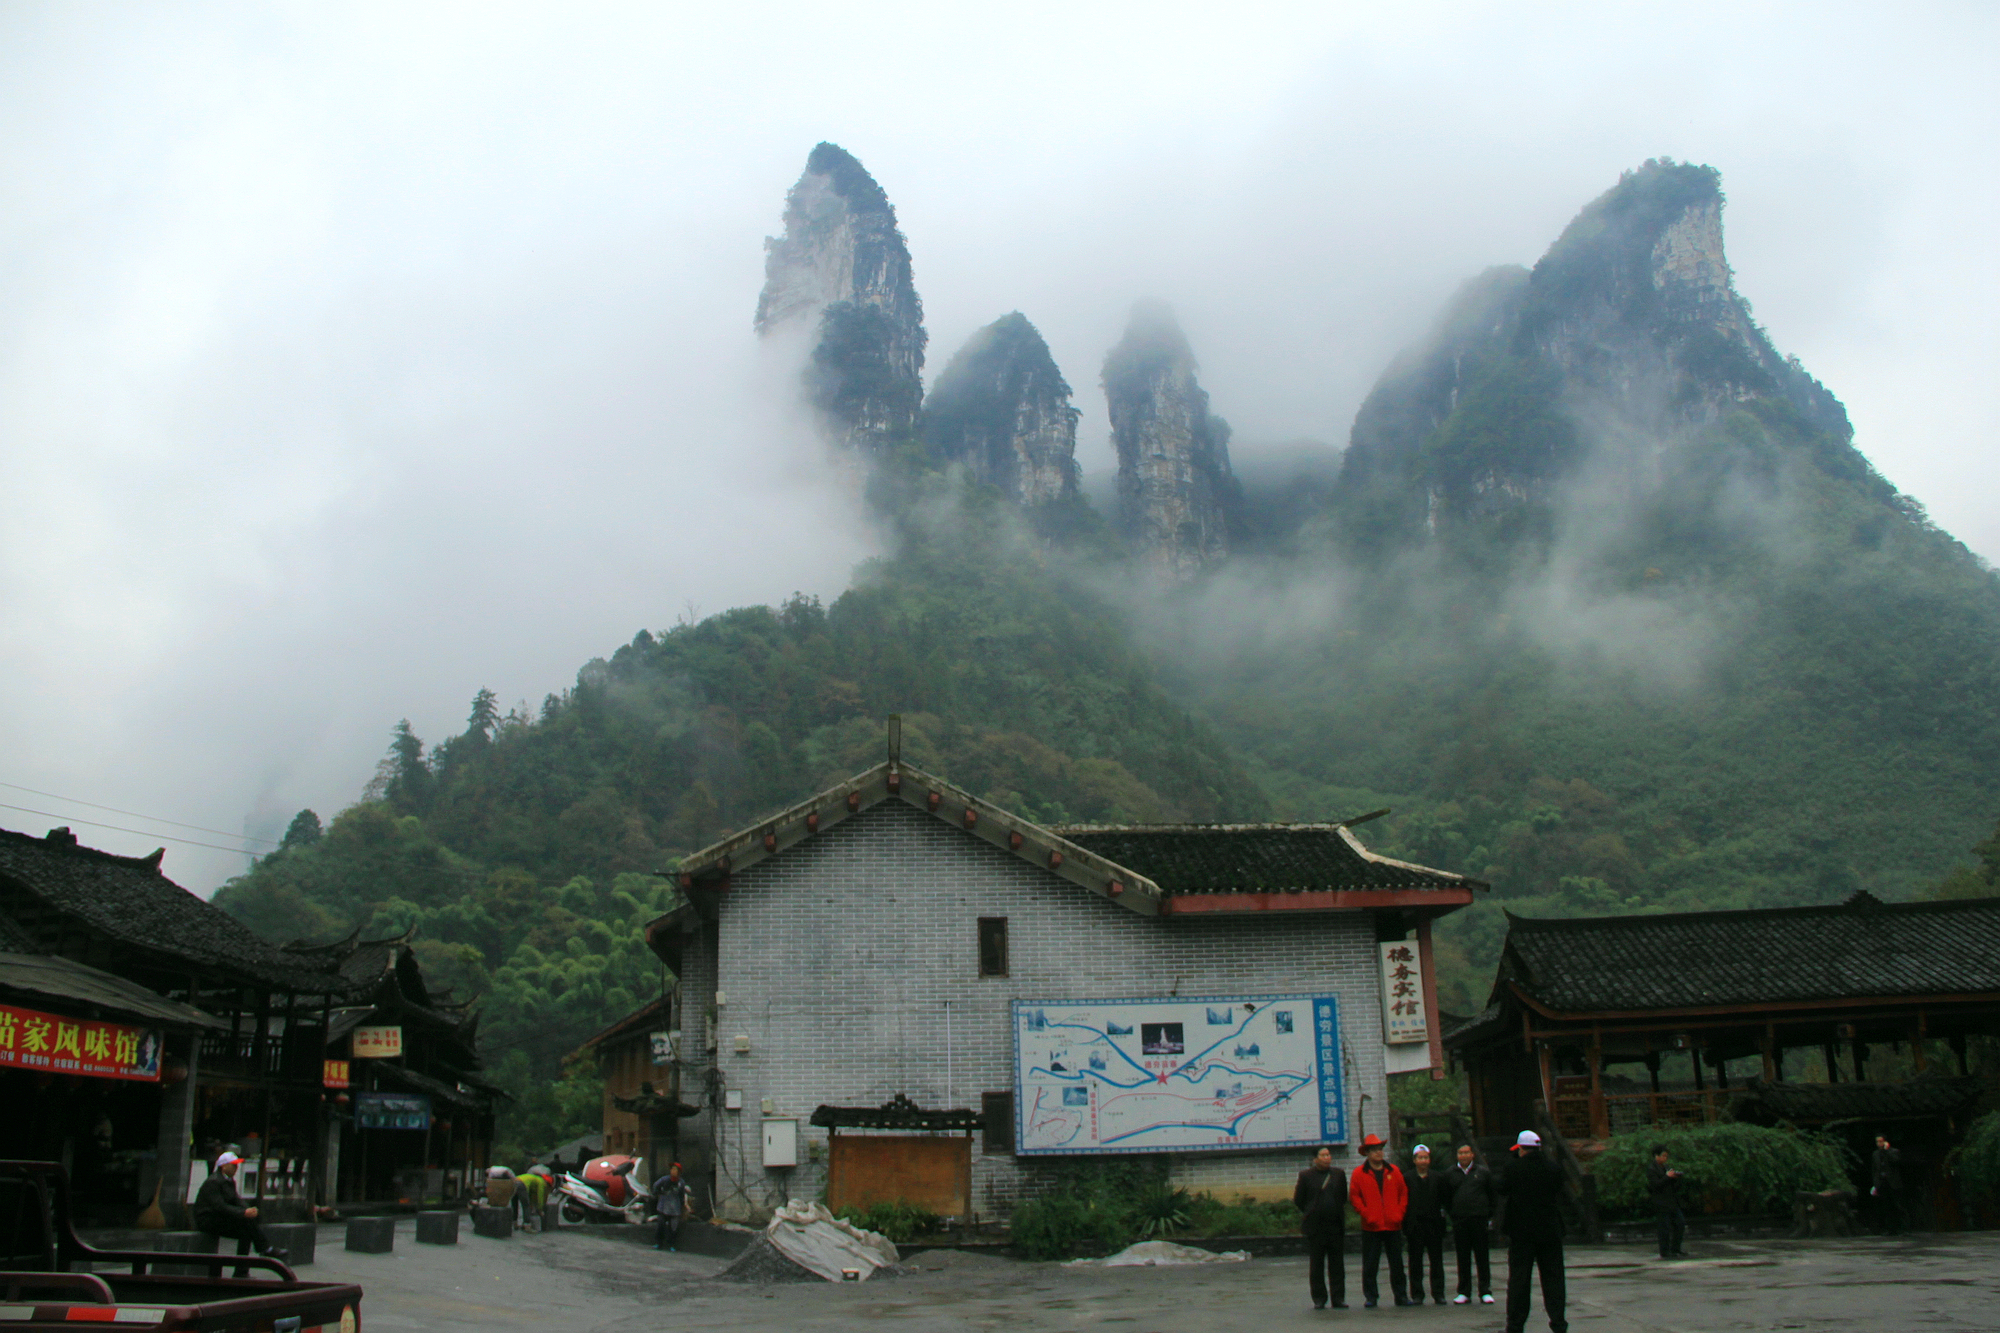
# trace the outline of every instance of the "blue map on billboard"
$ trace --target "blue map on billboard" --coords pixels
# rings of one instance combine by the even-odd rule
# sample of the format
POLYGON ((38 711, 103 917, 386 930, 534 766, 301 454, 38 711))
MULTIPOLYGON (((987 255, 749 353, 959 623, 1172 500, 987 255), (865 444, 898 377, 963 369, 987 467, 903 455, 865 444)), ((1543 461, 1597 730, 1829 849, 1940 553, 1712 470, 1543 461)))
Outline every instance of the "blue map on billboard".
POLYGON ((1099 1000, 1015 1000, 1014 1005, 1016 1152, 1023 1155, 1219 1150, 1302 1146, 1346 1142, 1338 1000, 1332 994, 1099 1000))

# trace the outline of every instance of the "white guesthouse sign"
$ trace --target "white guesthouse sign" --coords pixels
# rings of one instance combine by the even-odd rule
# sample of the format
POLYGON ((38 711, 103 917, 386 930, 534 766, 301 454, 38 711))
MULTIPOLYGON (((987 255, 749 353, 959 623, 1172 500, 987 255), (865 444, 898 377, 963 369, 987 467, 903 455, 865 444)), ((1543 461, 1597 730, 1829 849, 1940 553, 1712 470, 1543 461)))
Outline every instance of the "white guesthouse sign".
POLYGON ((1430 1036, 1430 1016, 1424 1002, 1421 945, 1417 940, 1384 942, 1379 945, 1383 998, 1384 1042, 1393 1045, 1428 1041, 1430 1036))

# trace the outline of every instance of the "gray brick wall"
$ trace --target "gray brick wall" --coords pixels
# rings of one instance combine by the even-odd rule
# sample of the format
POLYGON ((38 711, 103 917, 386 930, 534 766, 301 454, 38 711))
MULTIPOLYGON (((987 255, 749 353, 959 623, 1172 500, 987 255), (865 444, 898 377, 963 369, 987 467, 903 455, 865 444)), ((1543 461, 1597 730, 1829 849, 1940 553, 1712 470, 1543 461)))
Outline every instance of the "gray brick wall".
MULTIPOLYGON (((824 1132, 803 1124, 817 1105, 876 1106, 902 1092, 925 1108, 980 1107, 980 1093, 1012 1088, 1012 999, 1332 991, 1342 999, 1349 1135, 1387 1130, 1387 1102, 1372 918, 1367 914, 1144 917, 1113 904, 897 800, 889 800, 735 876, 719 917, 720 968, 696 939, 683 957, 683 1056, 702 1060, 705 1011, 718 987, 727 994, 714 1029, 722 1086, 742 1093, 743 1110, 708 1112, 682 1124, 682 1160, 704 1166, 720 1119, 717 1203, 725 1216, 751 1215, 791 1197, 820 1197, 824 1187, 824 1132), (761 1167, 761 1102, 767 1097, 775 1114, 800 1118, 802 1163, 790 1173, 768 1173, 761 1167), (1009 976, 979 977, 977 918, 1008 918, 1009 976), (734 1051, 737 1034, 750 1038, 747 1055, 734 1051)), ((1240 1150, 1174 1155, 1169 1164, 1175 1182, 1219 1195, 1288 1196, 1306 1152, 1240 1150)), ((974 1210, 981 1218, 1001 1215, 1049 1173, 1051 1159, 982 1155, 974 1145, 974 1210)), ((695 1064, 684 1085, 699 1092, 705 1072, 695 1064)))

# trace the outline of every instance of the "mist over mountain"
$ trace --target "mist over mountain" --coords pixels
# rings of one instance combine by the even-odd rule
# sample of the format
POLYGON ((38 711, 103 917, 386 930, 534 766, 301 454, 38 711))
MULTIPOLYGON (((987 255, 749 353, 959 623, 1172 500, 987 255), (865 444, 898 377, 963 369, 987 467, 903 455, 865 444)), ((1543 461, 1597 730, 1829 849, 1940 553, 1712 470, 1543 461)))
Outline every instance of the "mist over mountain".
POLYGON ((1473 275, 1422 340, 1393 361, 1355 416, 1344 456, 1309 441, 1231 461, 1229 426, 1210 410, 1189 339, 1166 307, 1142 301, 1102 368, 1119 468, 1116 514, 1099 514, 1078 484, 1072 390, 1038 329, 1017 311, 976 332, 922 395, 924 337, 909 251, 886 196, 853 155, 822 143, 786 200, 784 238, 770 242, 757 328, 769 339, 801 334, 802 384, 834 452, 868 459, 871 502, 894 547, 827 605, 807 597, 644 630, 535 710, 476 701, 465 732, 428 746, 404 729, 366 800, 229 884, 216 901, 275 936, 420 924, 437 968, 490 998, 491 1027, 520 1050, 508 1078, 548 1080, 565 1050, 632 993, 645 959, 635 933, 668 892, 648 872, 879 757, 882 715, 901 712, 911 759, 1035 820, 1331 819, 1392 805, 1366 835, 1380 849, 1490 881, 1492 898, 1450 918, 1442 935, 1446 1007, 1478 1002, 1506 909, 1543 913, 1712 908, 1835 900, 1859 888, 1903 898, 1949 872, 2000 814, 2000 583, 1873 469, 1834 394, 1774 347, 1735 288, 1724 245, 1721 179, 1712 168, 1652 160, 1584 207, 1537 263, 1473 275))

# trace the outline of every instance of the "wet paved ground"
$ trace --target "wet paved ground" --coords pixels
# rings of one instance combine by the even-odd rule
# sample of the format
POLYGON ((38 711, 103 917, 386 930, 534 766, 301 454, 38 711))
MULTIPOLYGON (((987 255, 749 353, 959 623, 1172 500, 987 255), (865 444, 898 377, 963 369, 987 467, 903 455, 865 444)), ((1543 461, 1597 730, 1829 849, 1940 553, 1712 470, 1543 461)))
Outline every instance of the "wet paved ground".
MULTIPOLYGON (((1110 1328, 1120 1333, 1274 1333, 1335 1328, 1501 1329, 1501 1306, 1359 1309, 1357 1265, 1349 1256, 1350 1311, 1314 1312, 1306 1296, 1302 1259, 1269 1259, 1177 1269, 1114 1269, 1021 1263, 960 1252, 922 1253, 909 1261, 915 1273, 858 1284, 805 1283, 746 1286, 711 1280, 724 1263, 693 1255, 659 1254, 632 1239, 585 1229, 495 1241, 464 1234, 456 1247, 418 1246, 406 1220, 391 1255, 347 1254, 339 1227, 322 1228, 318 1262, 300 1276, 357 1280, 364 1286, 363 1327, 374 1330, 566 1329, 579 1333, 637 1333, 664 1328, 724 1328, 736 1333, 810 1333, 880 1326, 906 1333, 964 1333, 969 1330, 1110 1328)), ((1579 1248, 1570 1254, 1570 1323, 1580 1333, 1678 1333, 1696 1330, 1989 1330, 2000 1326, 2000 1232, 1832 1242, 1697 1242, 1692 1260, 1662 1264, 1637 1245, 1579 1248)), ((1494 1271, 1504 1301, 1504 1259, 1494 1271)), ((1538 1307, 1529 1329, 1547 1327, 1538 1307)))

